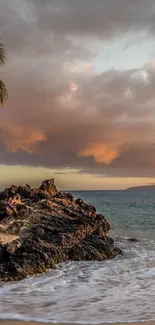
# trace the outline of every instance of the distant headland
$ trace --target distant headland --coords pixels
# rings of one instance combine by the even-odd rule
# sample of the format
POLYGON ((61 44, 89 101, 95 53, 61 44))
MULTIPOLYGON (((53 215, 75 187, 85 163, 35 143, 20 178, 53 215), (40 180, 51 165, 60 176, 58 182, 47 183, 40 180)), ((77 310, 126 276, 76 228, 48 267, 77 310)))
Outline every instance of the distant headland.
POLYGON ((153 185, 146 185, 140 186, 130 187, 126 189, 127 191, 138 190, 142 191, 151 190, 155 190, 155 184, 153 185))

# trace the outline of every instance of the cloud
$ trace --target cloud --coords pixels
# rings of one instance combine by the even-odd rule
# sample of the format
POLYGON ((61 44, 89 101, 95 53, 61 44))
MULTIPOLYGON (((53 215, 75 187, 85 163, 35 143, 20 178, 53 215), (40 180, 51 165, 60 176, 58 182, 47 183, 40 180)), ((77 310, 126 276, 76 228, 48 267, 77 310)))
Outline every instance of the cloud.
POLYGON ((7 150, 11 153, 17 152, 17 151, 21 150, 31 154, 35 152, 37 143, 46 141, 46 137, 41 130, 33 128, 34 129, 28 129, 23 126, 14 124, 15 125, 13 125, 4 124, 0 126, 0 136, 5 145, 7 150))
POLYGON ((104 48, 104 41, 110 41, 115 38, 117 39, 128 33, 133 33, 138 35, 143 34, 154 38, 155 26, 155 5, 154 0, 125 0, 81 0, 77 1, 67 0, 1 0, 0 21, 1 36, 5 39, 6 46, 13 52, 24 55, 31 56, 41 56, 48 53, 55 56, 67 57, 71 59, 76 58, 87 58, 97 54, 97 45, 91 40, 102 40, 104 48))
POLYGON ((21 92, 13 87, 13 89, 10 93, 11 97, 2 113, 2 117, 0 125, 2 142, 11 152, 3 155, 4 159, 0 163, 24 164, 29 165, 61 168, 66 167, 77 168, 89 173, 101 173, 114 176, 135 175, 135 170, 139 169, 138 174, 142 176, 145 168, 145 176, 154 174, 155 159, 154 158, 155 133, 154 118, 154 110, 155 98, 154 94, 155 80, 155 70, 149 67, 151 65, 146 65, 136 71, 136 69, 127 71, 113 70, 99 74, 88 75, 84 73, 69 73, 68 76, 61 74, 57 86, 53 83, 49 91, 43 92, 37 88, 37 80, 32 89, 23 88, 21 92), (143 77, 144 70, 150 82, 146 83, 143 77), (132 96, 126 96, 126 89, 130 89, 132 96), (14 125, 10 127, 11 120, 14 125), (69 81, 72 76, 72 83, 69 81))
POLYGON ((40 0, 29 0, 29 3, 33 3, 37 17, 37 23, 39 28, 46 30, 50 30, 59 35, 96 36, 107 38, 121 36, 119 35, 131 31, 142 31, 154 33, 154 26, 155 5, 153 0, 147 0, 147 4, 145 0, 114 0, 116 1, 108 0, 80 0, 75 3, 71 0, 59 0, 55 1, 47 0, 43 2, 40 0))
POLYGON ((86 157, 93 156, 95 159, 97 163, 103 163, 107 165, 109 165, 114 159, 118 158, 120 153, 119 151, 118 144, 110 143, 104 144, 104 142, 99 143, 93 144, 84 149, 79 152, 79 156, 83 156, 86 157))
POLYGON ((67 175, 67 173, 63 172, 54 172, 53 175, 67 175))
POLYGON ((84 173, 103 175, 111 177, 138 176, 150 177, 155 176, 155 160, 154 156, 155 144, 155 116, 154 112, 155 100, 155 74, 154 61, 144 64, 141 68, 128 70, 111 69, 100 73, 95 70, 94 59, 97 54, 96 45, 99 39, 103 42, 109 42, 116 38, 120 39, 126 32, 146 33, 151 36, 154 32, 154 1, 134 0, 110 0, 82 0, 74 2, 67 0, 48 1, 31 0, 2 0, 0 6, 0 21, 1 35, 5 42, 8 53, 8 61, 6 67, 0 71, 6 83, 10 94, 4 110, 0 112, 0 147, 1 153, 0 164, 50 167, 48 168, 75 168, 84 173))

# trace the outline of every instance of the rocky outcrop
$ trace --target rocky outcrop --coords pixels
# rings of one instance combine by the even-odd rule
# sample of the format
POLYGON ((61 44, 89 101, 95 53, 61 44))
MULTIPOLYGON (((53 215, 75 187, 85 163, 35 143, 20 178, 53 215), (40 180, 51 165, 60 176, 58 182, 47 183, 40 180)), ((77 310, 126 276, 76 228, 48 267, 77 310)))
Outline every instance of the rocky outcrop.
POLYGON ((96 213, 95 207, 88 205, 80 199, 75 200, 73 196, 69 193, 62 193, 58 192, 54 184, 53 180, 45 180, 39 188, 32 188, 28 185, 24 186, 12 186, 0 193, 0 238, 6 235, 8 239, 15 235, 15 240, 7 241, 0 240, 0 279, 5 281, 22 279, 28 275, 45 272, 49 268, 54 268, 56 264, 69 260, 73 260, 77 261, 84 260, 102 260, 115 257, 119 254, 122 254, 121 250, 114 246, 113 240, 107 236, 110 226, 103 215, 96 213))
POLYGON ((51 196, 57 194, 57 192, 58 192, 56 187, 54 183, 54 179, 50 179, 52 180, 47 180, 43 181, 43 182, 39 189, 45 192, 50 194, 51 196))

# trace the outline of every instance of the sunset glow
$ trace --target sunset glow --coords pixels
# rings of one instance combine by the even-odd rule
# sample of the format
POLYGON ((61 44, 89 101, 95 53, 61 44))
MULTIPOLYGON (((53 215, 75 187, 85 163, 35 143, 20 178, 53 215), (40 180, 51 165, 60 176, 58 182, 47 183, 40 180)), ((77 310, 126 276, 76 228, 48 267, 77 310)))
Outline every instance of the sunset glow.
POLYGON ((56 178, 60 189, 121 189, 134 185, 141 185, 154 182, 155 176, 155 68, 154 35, 155 29, 152 16, 154 4, 152 0, 143 1, 99 0, 94 1, 86 0, 75 1, 64 0, 53 1, 23 0, 1 0, 0 21, 1 37, 4 41, 7 57, 6 65, 1 68, 1 76, 7 86, 9 97, 0 113, 0 188, 4 187, 13 182, 30 183, 37 184, 47 176, 56 178))

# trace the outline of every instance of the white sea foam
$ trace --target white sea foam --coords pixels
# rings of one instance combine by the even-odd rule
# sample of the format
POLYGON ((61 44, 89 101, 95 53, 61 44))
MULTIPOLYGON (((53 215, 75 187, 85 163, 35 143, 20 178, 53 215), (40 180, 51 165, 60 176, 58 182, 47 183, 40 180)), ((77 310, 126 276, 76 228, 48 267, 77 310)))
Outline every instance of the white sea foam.
MULTIPOLYGON (((40 275, 32 278, 31 277, 17 283, 1 284, 0 291, 0 317, 8 319, 19 319, 56 322, 95 323, 107 322, 140 321, 155 319, 154 299, 155 285, 155 261, 154 256, 155 246, 155 242, 147 240, 133 243, 124 240, 125 255, 116 259, 103 262, 72 262, 64 263, 55 270, 48 271, 47 274, 40 275)), ((122 240, 119 244, 122 245, 122 240)))
POLYGON ((112 226, 112 229, 109 235, 115 239, 117 245, 125 251, 125 255, 119 257, 114 260, 110 260, 103 262, 68 262, 58 266, 56 270, 49 271, 45 274, 34 277, 30 277, 20 282, 8 284, 0 284, 0 317, 6 319, 36 320, 37 321, 71 323, 98 323, 123 322, 155 320, 154 296, 155 290, 155 229, 154 206, 154 193, 149 192, 145 193, 122 191, 97 191, 73 193, 77 197, 81 197, 87 202, 97 207, 97 210, 105 215, 112 226), (139 239, 137 243, 128 241, 129 237, 135 237, 139 239))

